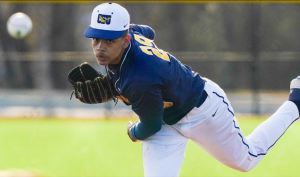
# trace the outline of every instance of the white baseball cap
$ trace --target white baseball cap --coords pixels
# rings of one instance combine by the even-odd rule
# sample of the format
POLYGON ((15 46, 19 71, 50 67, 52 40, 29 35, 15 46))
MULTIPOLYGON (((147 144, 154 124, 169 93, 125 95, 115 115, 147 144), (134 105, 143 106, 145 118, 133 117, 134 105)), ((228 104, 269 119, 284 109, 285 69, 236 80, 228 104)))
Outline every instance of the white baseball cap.
POLYGON ((91 17, 91 21, 90 26, 86 29, 85 33, 85 37, 89 38, 110 39, 116 39, 123 36, 128 31, 130 22, 130 16, 128 12, 125 8, 120 5, 116 3, 104 3, 99 5, 94 8, 91 17))

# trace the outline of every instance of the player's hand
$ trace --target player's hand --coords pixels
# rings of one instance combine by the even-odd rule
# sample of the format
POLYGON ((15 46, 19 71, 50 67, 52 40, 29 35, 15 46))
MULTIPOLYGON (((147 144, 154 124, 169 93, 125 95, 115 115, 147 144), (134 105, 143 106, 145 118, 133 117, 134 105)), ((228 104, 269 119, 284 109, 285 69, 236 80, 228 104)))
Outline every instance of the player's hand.
POLYGON ((127 133, 130 139, 134 142, 138 141, 138 139, 133 135, 131 130, 135 124, 136 123, 134 123, 130 121, 129 120, 127 127, 127 133))
POLYGON ((79 100, 84 103, 91 104, 101 103, 113 100, 115 101, 115 97, 117 94, 112 83, 107 77, 108 76, 103 76, 102 74, 97 72, 91 65, 86 62, 85 62, 74 68, 69 72, 68 77, 69 82, 72 84, 73 88, 74 89, 72 93, 75 93, 75 97, 79 100))

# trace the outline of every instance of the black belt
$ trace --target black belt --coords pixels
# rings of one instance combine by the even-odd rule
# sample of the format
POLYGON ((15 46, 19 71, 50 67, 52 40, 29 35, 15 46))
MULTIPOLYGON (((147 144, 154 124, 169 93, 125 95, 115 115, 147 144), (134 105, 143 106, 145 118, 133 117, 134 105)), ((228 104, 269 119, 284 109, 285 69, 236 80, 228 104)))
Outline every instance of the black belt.
POLYGON ((206 91, 204 89, 201 96, 201 97, 197 105, 195 106, 198 107, 199 107, 203 104, 206 99, 208 95, 206 91))
MULTIPOLYGON (((176 123, 180 120, 191 111, 194 107, 191 108, 186 110, 187 109, 183 109, 186 111, 182 112, 181 110, 179 113, 177 109, 177 118, 167 121, 168 120, 164 120, 165 123, 169 125, 172 125, 176 123)), ((195 106, 195 107, 199 107, 203 104, 206 99, 208 95, 206 91, 204 90, 203 89, 202 94, 199 101, 198 102, 195 106)))

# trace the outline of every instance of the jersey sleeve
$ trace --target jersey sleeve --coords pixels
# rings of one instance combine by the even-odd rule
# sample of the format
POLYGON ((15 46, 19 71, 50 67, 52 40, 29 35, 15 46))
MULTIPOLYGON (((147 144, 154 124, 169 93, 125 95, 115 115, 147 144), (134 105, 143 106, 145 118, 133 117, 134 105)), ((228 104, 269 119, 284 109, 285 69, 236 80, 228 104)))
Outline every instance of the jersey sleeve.
POLYGON ((155 33, 154 29, 147 25, 135 24, 130 24, 130 30, 134 32, 137 32, 141 34, 147 38, 151 40, 154 40, 155 36, 155 33))
POLYGON ((131 88, 133 92, 130 94, 129 99, 132 105, 132 109, 139 117, 140 121, 136 124, 134 126, 131 130, 132 135, 134 135, 136 139, 142 140, 146 139, 160 130, 162 125, 163 119, 163 100, 161 94, 161 92, 159 88, 153 86, 149 87, 145 87, 135 86, 135 88, 131 88))

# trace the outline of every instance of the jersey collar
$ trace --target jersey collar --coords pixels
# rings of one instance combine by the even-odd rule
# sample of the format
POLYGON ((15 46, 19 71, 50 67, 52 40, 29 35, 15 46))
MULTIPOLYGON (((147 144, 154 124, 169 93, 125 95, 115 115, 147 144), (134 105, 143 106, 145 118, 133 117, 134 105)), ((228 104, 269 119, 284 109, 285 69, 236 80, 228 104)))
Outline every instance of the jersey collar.
POLYGON ((125 61, 127 58, 127 56, 131 48, 131 43, 130 41, 129 45, 125 51, 122 57, 121 62, 119 69, 119 74, 118 78, 115 83, 115 85, 114 85, 118 92, 120 93, 121 91, 119 87, 117 87, 117 85, 120 80, 120 76, 122 68, 123 64, 124 66, 125 61))

